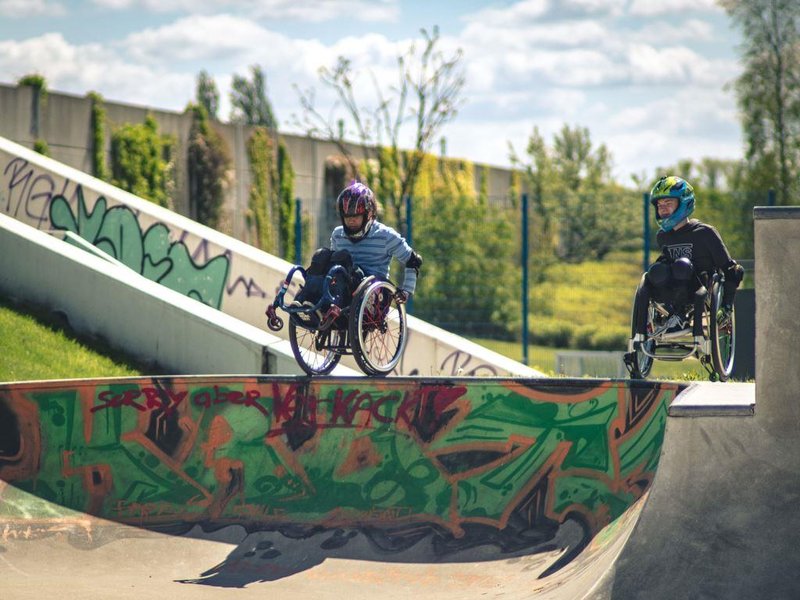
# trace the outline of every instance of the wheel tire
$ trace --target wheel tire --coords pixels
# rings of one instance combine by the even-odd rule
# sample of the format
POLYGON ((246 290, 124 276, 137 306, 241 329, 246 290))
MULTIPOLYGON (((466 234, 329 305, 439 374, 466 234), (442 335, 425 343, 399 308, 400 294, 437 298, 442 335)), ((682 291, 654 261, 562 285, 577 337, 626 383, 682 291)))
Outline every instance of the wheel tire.
MULTIPOLYGON (((653 358, 649 356, 639 349, 636 349, 630 371, 630 375, 631 379, 646 379, 652 370, 653 362, 653 358)), ((635 298, 634 300, 631 323, 631 329, 632 337, 636 335, 637 310, 635 298)), ((648 304, 648 312, 647 327, 648 331, 652 331, 653 327, 654 309, 652 304, 648 304)), ((643 345, 652 353, 655 347, 654 340, 647 338, 643 345)))
POLYGON ((711 359, 714 370, 718 376, 720 381, 727 381, 733 370, 735 354, 735 310, 731 311, 730 319, 727 324, 720 324, 716 316, 722 304, 723 286, 719 278, 715 276, 711 286, 711 294, 710 311, 708 316, 709 328, 709 335, 711 343, 711 359))
POLYGON ((291 348, 297 362, 304 372, 310 375, 325 375, 331 372, 337 365, 341 358, 341 353, 331 349, 316 350, 316 343, 320 335, 329 335, 335 342, 335 346, 344 346, 344 332, 337 330, 329 330, 322 333, 318 331, 299 327, 290 318, 289 323, 289 335, 291 348))
POLYGON ((396 367, 402 357, 408 338, 405 308, 404 304, 399 304, 395 298, 396 288, 391 282, 376 280, 367 285, 354 297, 351 305, 349 323, 349 339, 355 360, 364 373, 371 376, 386 376, 396 367), (376 305, 380 307, 379 312, 374 311, 376 305))

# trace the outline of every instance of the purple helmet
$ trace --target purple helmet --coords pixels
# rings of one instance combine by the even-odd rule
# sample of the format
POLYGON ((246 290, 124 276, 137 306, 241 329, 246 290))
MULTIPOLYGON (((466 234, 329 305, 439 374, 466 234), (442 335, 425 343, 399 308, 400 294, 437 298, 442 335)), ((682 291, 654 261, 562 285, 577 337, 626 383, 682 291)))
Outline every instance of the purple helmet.
POLYGON ((376 216, 377 207, 374 195, 371 189, 363 183, 353 182, 340 193, 337 199, 337 208, 346 236, 353 241, 359 241, 367 235, 376 216), (347 227, 344 217, 363 215, 362 224, 354 230, 347 227))

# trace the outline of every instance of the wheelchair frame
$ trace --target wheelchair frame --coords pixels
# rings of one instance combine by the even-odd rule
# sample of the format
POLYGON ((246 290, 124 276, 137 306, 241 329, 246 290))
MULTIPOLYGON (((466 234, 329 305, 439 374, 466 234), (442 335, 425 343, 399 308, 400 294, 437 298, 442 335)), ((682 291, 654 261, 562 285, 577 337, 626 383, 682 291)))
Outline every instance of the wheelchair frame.
MULTIPOLYGON (((651 299, 648 306, 647 329, 646 339, 642 342, 632 337, 629 341, 625 362, 631 377, 635 379, 644 379, 650 374, 654 360, 681 361, 692 356, 698 358, 708 374, 711 381, 726 381, 732 373, 735 353, 735 310, 730 313, 726 322, 718 322, 717 315, 722 303, 724 274, 714 273, 709 277, 704 277, 706 293, 702 318, 703 339, 693 337, 691 326, 694 316, 694 310, 691 306, 686 313, 676 314, 670 311, 665 303, 651 299), (685 326, 675 333, 669 330, 679 321, 685 326)), ((632 314, 632 335, 635 336, 636 313, 637 309, 635 299, 632 314)))
POLYGON ((340 265, 333 265, 325 277, 321 297, 312 307, 286 305, 285 296, 294 276, 298 271, 306 280, 306 270, 300 266, 293 267, 283 281, 274 301, 266 310, 268 328, 278 332, 283 326, 283 321, 277 314, 277 308, 289 313, 289 339, 294 356, 300 367, 309 375, 322 375, 330 373, 340 361, 342 356, 352 354, 360 369, 369 376, 386 376, 396 367, 402 357, 408 338, 405 305, 396 300, 397 287, 391 282, 371 276, 365 277, 353 292, 351 302, 342 309, 336 303, 337 299, 331 291, 331 286, 337 275, 348 277, 347 271, 340 265), (328 306, 324 315, 320 314, 323 306, 328 306))

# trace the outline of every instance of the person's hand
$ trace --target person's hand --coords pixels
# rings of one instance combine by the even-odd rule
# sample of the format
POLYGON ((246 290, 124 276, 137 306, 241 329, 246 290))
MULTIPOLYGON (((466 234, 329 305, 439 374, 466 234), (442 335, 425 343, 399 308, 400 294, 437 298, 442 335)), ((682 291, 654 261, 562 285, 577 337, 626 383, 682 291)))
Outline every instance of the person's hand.
POLYGON ((403 304, 408 301, 410 297, 410 293, 405 290, 399 289, 395 294, 395 298, 398 304, 403 304))

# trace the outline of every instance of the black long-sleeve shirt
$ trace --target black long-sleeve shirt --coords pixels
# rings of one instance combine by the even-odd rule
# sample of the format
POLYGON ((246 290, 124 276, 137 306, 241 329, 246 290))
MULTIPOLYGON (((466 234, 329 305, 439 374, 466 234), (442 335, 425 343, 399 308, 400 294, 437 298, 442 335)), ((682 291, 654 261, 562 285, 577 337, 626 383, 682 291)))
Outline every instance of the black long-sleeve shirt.
POLYGON ((679 229, 667 232, 659 231, 657 235, 657 241, 662 253, 658 260, 664 260, 671 262, 682 257, 689 258, 693 264, 696 273, 709 272, 728 267, 732 259, 717 229, 696 219, 690 219, 687 224, 679 229))

